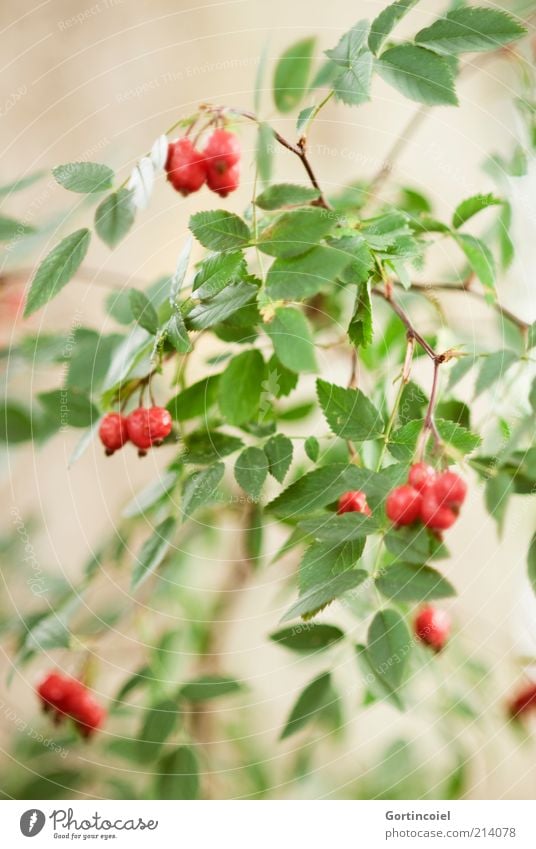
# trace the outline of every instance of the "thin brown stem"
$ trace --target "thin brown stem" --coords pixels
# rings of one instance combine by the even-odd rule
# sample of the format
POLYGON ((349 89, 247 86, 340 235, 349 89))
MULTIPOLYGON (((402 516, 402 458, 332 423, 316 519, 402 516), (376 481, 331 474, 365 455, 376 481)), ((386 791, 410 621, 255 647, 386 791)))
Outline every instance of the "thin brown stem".
MULTIPOLYGON (((305 137, 301 137, 296 144, 287 139, 278 132, 272 129, 275 140, 282 146, 291 152, 299 158, 305 170, 312 185, 318 193, 318 199, 314 202, 316 205, 326 209, 331 209, 330 205, 323 193, 307 155, 306 145, 306 141, 305 137)), ((250 111, 229 107, 218 110, 222 113, 229 112, 239 115, 259 125, 260 122, 257 116, 250 111)))
POLYGON ((459 284, 453 284, 437 282, 422 284, 412 282, 412 289, 424 292, 462 292, 467 294, 486 303, 494 309, 501 317, 506 319, 518 327, 524 333, 527 331, 530 325, 508 309, 497 302, 490 304, 486 299, 483 293, 467 286, 466 281, 459 284))
POLYGON ((426 353, 434 362, 439 355, 416 329, 413 324, 410 317, 402 307, 395 301, 390 292, 385 291, 379 287, 372 287, 371 293, 382 298, 388 303, 390 307, 405 325, 409 333, 426 353))

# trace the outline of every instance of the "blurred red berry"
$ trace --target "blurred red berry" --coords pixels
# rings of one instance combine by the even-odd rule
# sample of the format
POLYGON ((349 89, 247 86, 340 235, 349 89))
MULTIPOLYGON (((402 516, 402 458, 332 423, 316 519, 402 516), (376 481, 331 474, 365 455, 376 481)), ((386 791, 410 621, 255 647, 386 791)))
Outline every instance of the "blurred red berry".
POLYGON ((108 413, 103 419, 99 428, 99 437, 106 450, 105 452, 107 456, 111 456, 115 451, 120 449, 128 440, 127 422, 125 417, 118 413, 108 413))
POLYGON ((421 499, 421 494, 413 487, 409 485, 402 485, 392 490, 388 495, 386 501, 386 513, 388 518, 397 526, 403 526, 411 524, 419 519, 420 515, 421 499))
POLYGON ((154 406, 150 408, 140 407, 133 411, 127 418, 127 425, 128 435, 131 441, 139 448, 141 452, 144 452, 153 445, 158 445, 168 436, 171 431, 172 425, 172 418, 169 412, 165 408, 154 406))
POLYGON ((436 477, 433 487, 437 500, 439 504, 454 508, 459 508, 463 503, 465 499, 467 491, 467 486, 464 480, 454 472, 450 471, 445 471, 436 477))
POLYGON ((435 480, 436 476, 435 470, 429 465, 423 462, 417 462, 411 466, 408 477, 408 483, 419 491, 421 491, 435 480))
POLYGON ((365 493, 359 490, 346 492, 339 498, 337 512, 339 514, 343 514, 349 512, 355 512, 362 513, 368 516, 371 516, 371 510, 367 503, 365 493))
POLYGON ((66 717, 71 718, 82 735, 87 737, 104 723, 106 712, 98 703, 90 691, 78 680, 55 673, 50 673, 36 689, 46 711, 53 711, 53 719, 56 724, 66 717))
POLYGON ((178 192, 185 196, 199 190, 205 182, 207 174, 205 164, 205 155, 196 149, 189 138, 183 138, 169 144, 168 149, 168 154, 165 166, 168 180, 178 192))
POLYGON ((449 637, 451 626, 451 620, 449 614, 444 610, 439 609, 432 606, 425 606, 418 614, 414 623, 414 631, 417 637, 423 642, 439 652, 446 643, 449 637))
POLYGON ((423 491, 420 513, 424 525, 432 530, 439 531, 445 530, 451 527, 455 522, 457 518, 457 514, 451 507, 441 505, 438 501, 435 491, 435 484, 423 491))
POLYGON ((534 709, 536 709, 536 683, 530 683, 523 688, 513 700, 509 703, 509 712, 512 717, 517 717, 534 709))

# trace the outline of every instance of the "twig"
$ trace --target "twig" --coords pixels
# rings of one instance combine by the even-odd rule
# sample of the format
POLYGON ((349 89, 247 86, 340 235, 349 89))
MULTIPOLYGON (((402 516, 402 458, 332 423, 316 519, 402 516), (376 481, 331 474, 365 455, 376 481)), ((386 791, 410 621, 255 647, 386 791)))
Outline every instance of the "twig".
POLYGON ((412 282, 411 286, 413 290, 420 290, 425 293, 429 291, 454 292, 463 292, 486 303, 490 306, 502 317, 516 325, 523 333, 527 332, 530 325, 508 309, 497 302, 490 304, 486 299, 483 293, 467 286, 466 280, 460 284, 453 284, 438 282, 422 284, 412 282))
MULTIPOLYGON (((305 137, 301 137, 296 144, 292 143, 272 128, 275 140, 281 145, 299 158, 307 174, 312 185, 318 193, 318 198, 315 202, 316 205, 326 209, 332 209, 321 189, 307 154, 305 137)), ((228 107, 217 110, 222 114, 229 112, 233 113, 259 124, 260 122, 257 116, 251 112, 237 108, 228 107)))

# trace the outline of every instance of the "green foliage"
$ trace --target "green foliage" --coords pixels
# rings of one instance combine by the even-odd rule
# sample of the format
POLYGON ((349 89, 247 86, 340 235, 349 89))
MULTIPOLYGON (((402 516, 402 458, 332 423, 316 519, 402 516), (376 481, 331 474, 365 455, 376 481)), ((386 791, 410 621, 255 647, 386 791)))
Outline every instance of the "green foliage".
POLYGON ((289 307, 277 309, 271 322, 264 327, 272 342, 276 356, 285 367, 294 372, 314 372, 317 368, 314 341, 308 322, 299 310, 289 307))
POLYGON ((274 102, 279 112, 286 113, 292 111, 299 103, 305 93, 309 78, 315 44, 315 39, 309 38, 298 41, 287 49, 280 58, 275 69, 273 84, 274 102))
POLYGON ((193 215, 190 220, 190 229, 195 238, 205 247, 213 251, 235 250, 244 246, 251 240, 251 234, 247 225, 240 217, 225 210, 216 210, 208 212, 200 212, 193 215))
POLYGON ((218 401, 221 413, 230 424, 240 425, 254 418, 258 412, 265 372, 265 363, 259 351, 255 350, 248 350, 233 358, 229 363, 220 378, 218 386, 218 401))
POLYGON ((189 746, 179 746, 167 755, 158 763, 157 770, 156 792, 157 798, 165 800, 191 800, 198 798, 199 788, 199 768, 197 758, 193 748, 189 746))
POLYGON ((264 453, 268 462, 268 472, 280 483, 282 483, 291 464, 293 455, 293 445, 290 439, 281 433, 278 433, 270 438, 264 445, 264 453))
POLYGON ((98 193, 103 192, 111 188, 114 177, 114 172, 107 166, 103 164, 91 162, 75 162, 58 166, 53 169, 53 175, 57 182, 64 188, 77 193, 98 193))
POLYGON ((233 679, 221 676, 211 675, 207 675, 188 682, 182 685, 179 691, 179 696, 182 698, 192 702, 200 702, 210 700, 237 693, 242 690, 242 685, 237 681, 233 679))
POLYGON ((108 247, 113 248, 122 240, 131 228, 135 219, 135 210, 132 200, 132 192, 121 187, 118 191, 112 193, 99 204, 95 213, 95 229, 97 234, 108 247))
POLYGON ((315 653, 327 649, 340 641, 344 636, 343 631, 336 626, 312 622, 305 625, 284 628, 270 635, 270 639, 283 647, 300 654, 315 653))
POLYGON ((325 673, 312 681, 304 690, 300 695, 289 716, 281 734, 282 741, 295 733, 315 719, 318 715, 320 711, 324 709, 331 690, 331 677, 329 673, 325 673))
POLYGON ((90 230, 83 228, 66 237, 48 254, 39 267, 33 279, 26 303, 24 314, 27 318, 56 296, 61 290, 73 277, 84 259, 88 249, 91 237, 90 230))
POLYGON ((445 17, 437 20, 430 26, 417 33, 415 39, 418 43, 426 46, 439 53, 456 55, 460 53, 492 50, 518 39, 526 31, 516 20, 502 10, 482 7, 462 8, 451 10, 445 17))
POLYGON ((174 517, 168 517, 155 528, 151 536, 145 541, 140 550, 135 562, 132 574, 131 585, 132 590, 137 589, 158 567, 162 562, 170 547, 173 534, 176 527, 176 521, 174 517))
POLYGON ((333 601, 359 586, 367 578, 367 573, 363 570, 349 570, 322 583, 317 584, 302 594, 299 598, 285 613, 281 619, 281 623, 300 617, 306 621, 322 610, 333 601))
POLYGON ((235 464, 234 471, 236 480, 243 490, 254 499, 258 499, 267 476, 268 472, 268 460, 264 451, 256 447, 252 446, 245 449, 239 456, 235 464))
POLYGON ((458 101, 455 91, 454 80, 450 64, 443 58, 430 50, 411 44, 402 44, 391 48, 382 53, 376 65, 377 71, 382 78, 409 99, 429 105, 457 105, 458 101))
POLYGON ((340 437, 357 441, 363 441, 376 438, 383 433, 383 422, 379 412, 360 389, 346 389, 327 382, 321 379, 317 379, 317 392, 318 400, 329 426, 333 433, 340 437))
POLYGON ((371 24, 371 29, 368 41, 368 45, 371 51, 376 54, 398 22, 417 4, 418 0, 397 0, 382 11, 371 24))
POLYGON ((331 62, 337 66, 338 72, 332 79, 332 87, 338 100, 349 105, 358 105, 370 100, 370 89, 373 66, 373 56, 368 47, 368 41, 370 25, 367 21, 360 21, 351 30, 344 34, 336 47, 325 52, 331 62))
POLYGON ((448 597, 454 595, 455 591, 451 584, 434 569, 428 566, 401 562, 395 562, 384 570, 376 579, 376 585, 382 594, 387 598, 399 601, 420 601, 448 597))

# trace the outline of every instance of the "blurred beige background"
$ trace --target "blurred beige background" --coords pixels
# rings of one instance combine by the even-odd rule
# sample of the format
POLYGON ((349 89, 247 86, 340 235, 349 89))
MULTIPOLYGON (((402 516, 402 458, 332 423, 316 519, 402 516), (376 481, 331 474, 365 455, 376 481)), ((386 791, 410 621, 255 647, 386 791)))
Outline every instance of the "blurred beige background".
MULTIPOLYGON (((0 184, 38 169, 81 158, 108 162, 123 177, 158 135, 179 116, 190 114, 201 101, 253 108, 251 88, 261 52, 267 45, 269 61, 260 114, 292 137, 295 118, 274 117, 269 88, 274 61, 286 45, 300 37, 316 32, 319 51, 333 46, 341 33, 361 17, 373 18, 383 3, 334 0, 327 5, 296 0, 239 0, 217 3, 116 0, 48 0, 38 3, 3 1, 1 15, 0 184)), ((31 540, 42 562, 73 579, 124 503, 161 467, 167 458, 150 456, 142 465, 122 456, 114 465, 104 462, 97 444, 69 471, 66 463, 79 434, 60 434, 39 453, 23 446, 2 457, 1 502, 42 521, 31 540)), ((529 499, 513 499, 502 540, 484 509, 480 491, 474 491, 465 518, 449 536, 454 557, 448 572, 462 593, 453 606, 470 644, 493 664, 506 691, 521 676, 514 657, 534 651, 534 604, 524 585, 525 556, 534 522, 534 502, 529 499)), ((509 102, 515 80, 505 62, 494 59, 460 85, 460 109, 434 109, 397 164, 395 179, 431 192, 439 214, 447 215, 462 197, 494 188, 479 166, 489 151, 509 153, 520 131, 509 102)), ((30 328, 68 328, 79 321, 110 331, 114 325, 102 315, 98 269, 116 273, 118 286, 151 281, 173 269, 191 213, 208 203, 204 193, 183 200, 161 181, 149 209, 141 213, 134 230, 113 254, 95 241, 86 262, 89 279, 72 283, 57 301, 31 321, 30 328)), ((320 116, 310 141, 311 159, 327 192, 382 165, 385 153, 416 108, 376 79, 371 103, 355 110, 331 105, 320 116)), ((265 643, 264 636, 274 627, 277 574, 261 575, 236 608, 239 624, 226 646, 235 673, 250 681, 263 710, 265 727, 256 731, 268 740, 310 672, 265 643), (256 635, 244 644, 244 629, 256 635)), ((536 779, 533 745, 520 748, 494 722, 476 743, 478 753, 472 796, 489 798, 533 796, 536 779)), ((501 284, 502 299, 526 318, 536 318, 534 178, 528 178, 514 187, 521 200, 514 210, 516 231, 522 234, 518 264, 501 284)), ((415 722, 385 708, 351 723, 349 743, 333 755, 345 770, 358 763, 365 767, 389 737, 408 728, 418 736, 415 722)), ((6 212, 37 221, 56 216, 70 204, 81 223, 87 219, 89 209, 48 181, 26 194, 12 199, 6 212)), ((129 636, 117 633, 102 646, 102 661, 110 680, 121 668, 131 668, 129 636)), ((240 130, 245 152, 241 190, 225 203, 240 212, 252 194, 254 132, 248 127, 240 130)), ((403 33, 427 25, 444 4, 423 0, 399 29, 403 33)), ((483 315, 471 299, 448 307, 470 332, 479 334, 483 315)), ((283 151, 276 154, 279 181, 302 179, 299 164, 283 151)), ((17 678, 5 701, 31 704, 30 674, 17 678)), ((333 378, 346 373, 347 361, 326 363, 333 378)), ((314 795, 322 786, 313 775, 304 785, 303 795, 314 795)), ((448 273, 451 259, 447 253, 436 255, 438 272, 448 273)), ((58 238, 54 227, 41 251, 45 253, 58 238)), ((7 746, 12 729, 5 721, 0 740, 7 746)), ((21 329, 2 329, 8 343, 21 329)), ((42 387, 42 375, 35 373, 31 386, 42 387)), ((234 541, 231 534, 224 544, 230 557, 234 541)))

